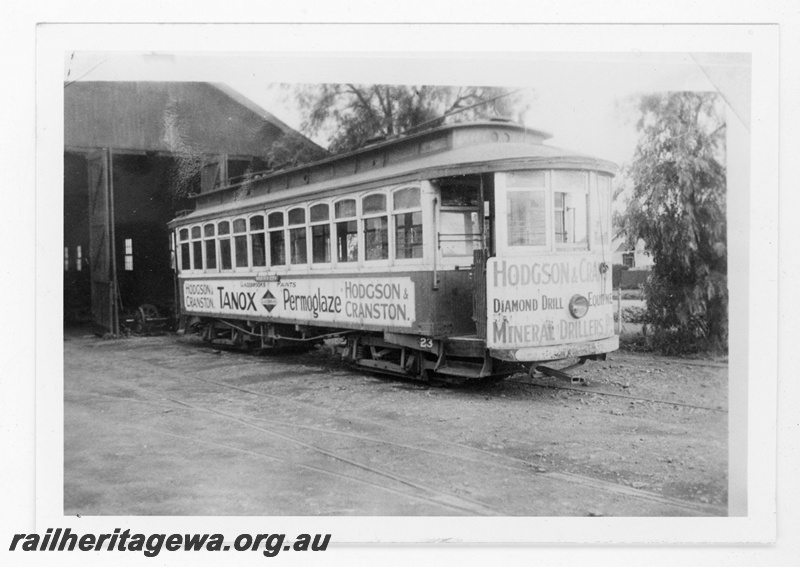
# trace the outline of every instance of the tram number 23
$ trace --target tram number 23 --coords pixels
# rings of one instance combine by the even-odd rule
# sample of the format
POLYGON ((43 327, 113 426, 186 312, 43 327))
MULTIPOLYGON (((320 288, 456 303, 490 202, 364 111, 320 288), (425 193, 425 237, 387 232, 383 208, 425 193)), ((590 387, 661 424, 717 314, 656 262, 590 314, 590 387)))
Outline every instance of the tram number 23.
POLYGON ((433 346, 433 340, 432 338, 420 337, 419 340, 419 344, 420 348, 432 348, 433 346))

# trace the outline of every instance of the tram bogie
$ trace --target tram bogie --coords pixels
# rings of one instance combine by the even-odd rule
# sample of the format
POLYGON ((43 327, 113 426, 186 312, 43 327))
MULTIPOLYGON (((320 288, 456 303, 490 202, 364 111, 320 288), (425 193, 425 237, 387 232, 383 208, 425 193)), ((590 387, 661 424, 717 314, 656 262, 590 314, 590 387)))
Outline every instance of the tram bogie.
POLYGON ((249 348, 304 347, 335 337, 342 342, 343 358, 370 370, 426 380, 460 381, 498 377, 548 361, 574 357, 589 360, 616 349, 611 295, 610 199, 614 164, 543 145, 545 134, 513 124, 490 122, 442 127, 294 169, 261 175, 243 183, 196 196, 196 210, 172 221, 182 314, 201 327, 205 340, 249 348))

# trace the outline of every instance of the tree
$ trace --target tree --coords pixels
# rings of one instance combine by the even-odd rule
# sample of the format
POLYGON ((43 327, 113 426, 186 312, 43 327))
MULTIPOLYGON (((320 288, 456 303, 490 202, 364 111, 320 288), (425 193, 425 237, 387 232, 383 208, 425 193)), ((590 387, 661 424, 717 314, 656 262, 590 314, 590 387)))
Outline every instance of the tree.
POLYGON ((647 303, 646 321, 653 326, 655 345, 663 351, 672 352, 702 349, 723 350, 727 348, 727 286, 725 124, 721 102, 714 93, 676 92, 642 97, 639 106, 641 117, 637 125, 640 137, 633 161, 627 171, 633 189, 622 224, 631 243, 643 238, 654 260, 651 276, 645 288, 647 303))
POLYGON ((351 151, 376 138, 391 137, 405 133, 421 125, 431 126, 442 125, 445 121, 466 120, 496 115, 507 116, 519 101, 520 97, 506 89, 494 87, 457 87, 418 85, 319 84, 298 86, 295 92, 296 99, 304 115, 301 131, 311 137, 318 135, 321 131, 329 134, 329 151, 336 153, 351 151), (444 115, 460 111, 448 118, 444 115))

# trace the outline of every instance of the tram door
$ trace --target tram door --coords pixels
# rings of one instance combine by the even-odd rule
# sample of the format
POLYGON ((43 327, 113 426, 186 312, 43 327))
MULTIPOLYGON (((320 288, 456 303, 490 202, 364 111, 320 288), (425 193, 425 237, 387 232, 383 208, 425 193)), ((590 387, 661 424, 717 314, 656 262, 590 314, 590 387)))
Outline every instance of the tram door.
POLYGON ((108 150, 102 148, 87 155, 88 171, 89 221, 89 260, 91 288, 92 319, 96 334, 117 333, 117 314, 112 261, 111 256, 113 249, 111 242, 112 208, 109 175, 109 159, 108 150))
POLYGON ((486 266, 488 258, 494 255, 494 232, 495 228, 494 217, 494 174, 481 174, 480 196, 482 216, 480 245, 473 250, 472 275, 471 279, 472 287, 472 317, 476 326, 476 334, 478 338, 486 339, 487 319, 487 313, 486 266))

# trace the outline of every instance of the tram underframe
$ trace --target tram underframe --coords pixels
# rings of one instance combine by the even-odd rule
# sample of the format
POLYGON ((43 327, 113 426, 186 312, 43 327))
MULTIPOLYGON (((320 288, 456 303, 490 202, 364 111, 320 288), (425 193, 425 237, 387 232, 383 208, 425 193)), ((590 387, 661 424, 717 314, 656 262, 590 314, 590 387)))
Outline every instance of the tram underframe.
POLYGON ((430 339, 413 335, 401 335, 393 333, 374 333, 359 331, 347 331, 307 326, 192 317, 184 326, 184 332, 187 328, 198 330, 204 340, 213 344, 248 350, 268 351, 289 349, 294 350, 310 349, 330 339, 339 339, 337 346, 344 360, 371 371, 429 382, 462 384, 469 380, 503 377, 520 370, 519 365, 508 366, 492 359, 486 350, 473 339, 466 346, 457 339, 430 339), (427 348, 417 347, 424 344, 427 348))

